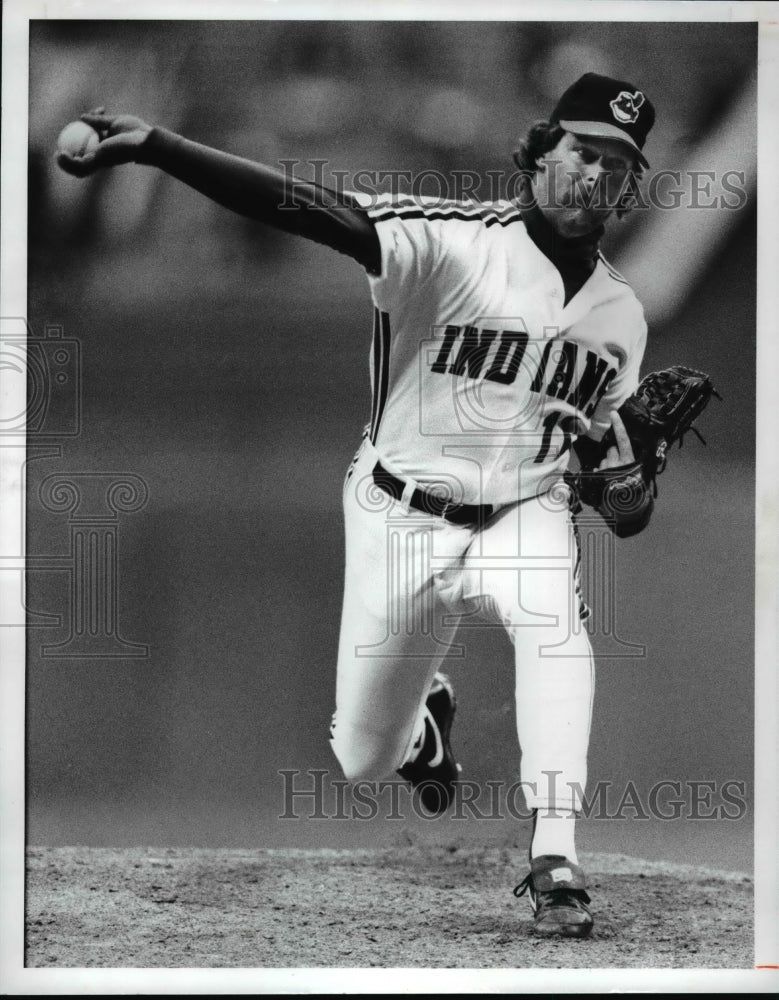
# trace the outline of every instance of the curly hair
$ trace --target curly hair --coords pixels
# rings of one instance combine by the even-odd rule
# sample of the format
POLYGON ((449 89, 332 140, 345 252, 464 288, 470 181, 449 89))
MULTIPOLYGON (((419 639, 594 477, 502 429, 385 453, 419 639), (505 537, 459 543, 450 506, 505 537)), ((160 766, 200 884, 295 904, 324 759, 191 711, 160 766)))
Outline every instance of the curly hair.
MULTIPOLYGON (((559 124, 542 120, 534 123, 530 128, 525 138, 519 142, 517 149, 513 153, 513 160, 523 175, 529 182, 538 170, 538 160, 556 147, 567 131, 559 124)), ((630 211, 637 201, 638 182, 643 175, 643 169, 637 161, 628 177, 620 198, 620 207, 616 211, 617 218, 621 218, 630 211)))
POLYGON ((513 159, 519 169, 529 176, 534 175, 538 169, 537 160, 546 153, 555 148, 565 133, 564 129, 558 124, 552 124, 546 121, 537 121, 530 128, 524 140, 520 140, 518 147, 513 153, 513 159))

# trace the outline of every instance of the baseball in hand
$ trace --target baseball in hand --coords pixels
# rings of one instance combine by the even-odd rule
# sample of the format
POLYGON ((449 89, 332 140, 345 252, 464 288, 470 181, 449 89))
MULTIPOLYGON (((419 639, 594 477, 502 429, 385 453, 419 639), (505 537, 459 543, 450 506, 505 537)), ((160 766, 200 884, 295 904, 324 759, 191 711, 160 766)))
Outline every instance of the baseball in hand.
POLYGON ((81 121, 73 121, 64 127, 59 136, 57 142, 58 151, 73 157, 80 157, 92 151, 99 143, 99 135, 91 126, 81 121))

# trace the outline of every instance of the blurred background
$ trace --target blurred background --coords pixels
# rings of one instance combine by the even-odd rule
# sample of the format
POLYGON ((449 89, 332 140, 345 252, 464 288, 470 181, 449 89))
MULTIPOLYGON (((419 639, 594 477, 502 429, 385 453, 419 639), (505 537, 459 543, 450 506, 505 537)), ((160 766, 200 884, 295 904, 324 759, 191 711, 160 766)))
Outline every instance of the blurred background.
MULTIPOLYGON (((28 469, 28 552, 50 566, 30 573, 27 714, 28 840, 32 844, 293 846, 478 841, 517 846, 522 864, 529 834, 528 821, 284 819, 282 769, 329 769, 327 783, 341 777, 328 745, 342 585, 341 481, 370 413, 368 362, 372 308, 362 269, 345 257, 234 216, 150 167, 127 166, 83 182, 66 175, 52 162, 57 133, 84 110, 103 104, 264 163, 297 158, 301 176, 313 176, 312 158, 327 160, 327 170, 475 170, 489 199, 489 171, 512 172, 511 151, 532 122, 549 114, 561 91, 588 69, 632 80, 652 98, 659 117, 646 149, 653 169, 716 174, 694 207, 634 212, 610 231, 603 249, 644 301, 651 332, 643 370, 681 362, 710 372, 724 397, 700 421, 707 448, 691 437, 670 459, 652 523, 643 534, 619 545, 615 562, 616 634, 594 634, 599 663, 590 760, 590 783, 611 782, 613 813, 630 781, 644 798, 658 781, 679 782, 690 813, 689 782, 713 782, 715 791, 697 815, 716 813, 723 782, 743 782, 742 818, 657 820, 632 810, 581 824, 581 847, 748 870, 752 864, 755 283, 756 25, 674 23, 70 22, 30 23, 29 324, 35 338, 56 327, 80 349, 80 434, 61 440, 60 457, 30 454, 28 469), (50 648, 72 636, 75 591, 69 565, 75 518, 40 499, 44 479, 76 473, 137 476, 149 491, 144 507, 116 519, 116 617, 122 641, 148 647, 148 656, 62 656, 50 648), (746 195, 712 209, 727 170, 741 171, 746 195)), ((466 655, 446 664, 460 697, 456 742, 465 777, 481 782, 517 779, 511 650, 504 636, 485 628, 461 635, 466 655)))

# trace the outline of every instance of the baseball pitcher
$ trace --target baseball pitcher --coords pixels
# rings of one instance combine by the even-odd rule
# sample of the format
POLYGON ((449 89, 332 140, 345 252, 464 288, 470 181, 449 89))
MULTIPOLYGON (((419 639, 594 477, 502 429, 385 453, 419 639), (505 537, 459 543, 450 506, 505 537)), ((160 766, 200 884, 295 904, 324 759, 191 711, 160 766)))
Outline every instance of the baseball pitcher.
POLYGON ((617 535, 630 535, 646 526, 652 509, 657 450, 630 434, 617 411, 637 390, 647 331, 642 309, 629 285, 598 251, 605 224, 630 208, 630 194, 647 163, 642 150, 656 114, 648 97, 631 83, 588 73, 567 89, 546 121, 535 124, 514 156, 523 179, 517 201, 488 203, 358 195, 334 191, 192 141, 132 116, 92 112, 81 116, 100 137, 79 156, 60 151, 57 162, 76 177, 130 161, 164 170, 230 210, 332 247, 363 267, 375 307, 369 362, 374 396, 369 421, 343 487, 347 559, 331 744, 348 780, 381 780, 397 771, 415 786, 428 812, 443 813, 455 795, 459 769, 449 742, 456 699, 439 668, 462 618, 502 625, 515 651, 517 724, 525 798, 534 812, 529 874, 514 892, 528 892, 538 933, 586 937, 593 926, 586 883, 575 848, 575 824, 587 778, 587 756, 594 683, 590 641, 579 621, 588 614, 579 589, 579 552, 575 516, 582 500, 599 509, 617 535))

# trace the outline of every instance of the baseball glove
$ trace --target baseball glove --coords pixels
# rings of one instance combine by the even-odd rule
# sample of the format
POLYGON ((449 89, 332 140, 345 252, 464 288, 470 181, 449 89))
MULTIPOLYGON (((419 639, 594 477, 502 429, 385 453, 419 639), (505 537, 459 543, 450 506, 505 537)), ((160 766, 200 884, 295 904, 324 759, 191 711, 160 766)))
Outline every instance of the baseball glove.
POLYGON ((648 522, 657 493, 656 476, 665 470, 668 450, 678 440, 680 448, 685 434, 691 430, 706 444, 694 424, 713 396, 722 399, 707 374, 679 365, 645 375, 633 396, 629 397, 618 410, 631 441, 635 457, 635 463, 599 471, 594 471, 615 441, 613 430, 609 429, 601 441, 599 449, 576 479, 576 489, 580 500, 598 510, 606 519, 616 523, 617 534, 629 535, 641 530, 648 522))

